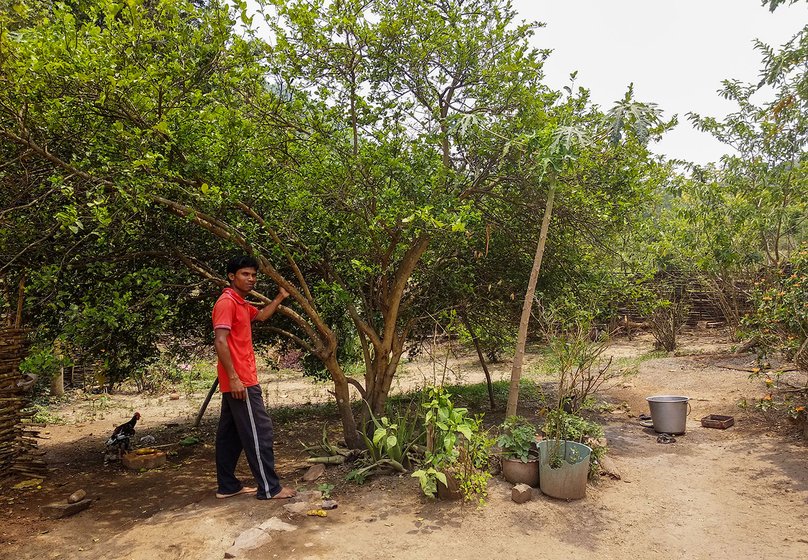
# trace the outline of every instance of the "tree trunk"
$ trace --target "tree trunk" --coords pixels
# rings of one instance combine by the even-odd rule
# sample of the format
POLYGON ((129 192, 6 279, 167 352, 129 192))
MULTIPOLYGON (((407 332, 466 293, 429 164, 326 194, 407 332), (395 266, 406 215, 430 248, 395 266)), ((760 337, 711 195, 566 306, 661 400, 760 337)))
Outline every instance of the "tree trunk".
POLYGON ((331 375, 334 385, 334 393, 338 410, 342 423, 346 446, 352 449, 361 449, 363 446, 362 441, 356 427, 356 423, 351 406, 351 402, 349 392, 349 385, 343 372, 336 359, 335 354, 323 362, 331 375))
POLYGON ((478 355, 479 360, 485 376, 487 385, 491 411, 496 410, 496 408, 491 377, 477 336, 464 310, 461 310, 460 315, 461 319, 465 325, 471 337, 478 355))
POLYGON ((541 227, 539 240, 524 301, 519 327, 510 383, 508 401, 506 409, 506 417, 516 415, 519 395, 519 384, 522 372, 528 328, 537 281, 539 275, 548 232, 550 219, 552 214, 555 191, 555 187, 552 183, 549 190, 541 227))
POLYGON ((62 365, 54 376, 51 380, 50 388, 50 392, 51 396, 56 397, 60 397, 64 395, 64 368, 62 365))

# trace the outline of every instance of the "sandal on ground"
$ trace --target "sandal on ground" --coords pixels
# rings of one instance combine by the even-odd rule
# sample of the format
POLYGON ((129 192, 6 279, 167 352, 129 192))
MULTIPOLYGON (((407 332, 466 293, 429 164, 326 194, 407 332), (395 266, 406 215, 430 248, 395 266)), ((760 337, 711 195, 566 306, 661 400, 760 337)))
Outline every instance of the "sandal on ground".
POLYGON ((659 443, 666 444, 675 443, 676 439, 673 435, 665 433, 661 433, 657 438, 657 442, 659 443))
POLYGON ((641 414, 638 417, 638 422, 642 427, 651 428, 653 427, 653 423, 651 415, 641 414))
POLYGON ((233 493, 225 494, 216 492, 215 497, 218 499, 224 499, 232 497, 243 494, 254 494, 257 492, 257 488, 253 487, 243 487, 238 491, 233 493))

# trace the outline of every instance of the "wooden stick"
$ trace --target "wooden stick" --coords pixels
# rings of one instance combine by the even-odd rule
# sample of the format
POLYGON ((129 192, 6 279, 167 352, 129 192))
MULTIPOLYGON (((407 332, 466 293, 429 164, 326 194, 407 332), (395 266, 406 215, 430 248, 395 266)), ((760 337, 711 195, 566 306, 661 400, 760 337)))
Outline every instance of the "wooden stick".
POLYGON ((214 381, 196 417, 195 421, 193 425, 196 429, 200 426, 202 418, 207 407, 208 407, 209 403, 219 384, 218 376, 214 381))

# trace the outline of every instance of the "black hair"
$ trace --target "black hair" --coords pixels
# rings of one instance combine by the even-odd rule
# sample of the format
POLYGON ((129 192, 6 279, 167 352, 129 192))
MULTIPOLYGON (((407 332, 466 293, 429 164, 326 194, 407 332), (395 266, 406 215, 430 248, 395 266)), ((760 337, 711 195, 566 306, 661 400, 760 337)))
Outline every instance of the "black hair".
POLYGON ((231 258, 227 263, 227 268, 226 270, 227 274, 233 273, 234 274, 239 270, 245 268, 253 268, 257 270, 259 269, 258 261, 253 257, 249 255, 239 255, 231 258))

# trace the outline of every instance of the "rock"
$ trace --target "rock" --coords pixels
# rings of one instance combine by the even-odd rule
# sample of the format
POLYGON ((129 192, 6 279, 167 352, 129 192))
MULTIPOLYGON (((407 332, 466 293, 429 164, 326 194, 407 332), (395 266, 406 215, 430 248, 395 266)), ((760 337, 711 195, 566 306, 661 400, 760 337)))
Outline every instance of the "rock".
POLYGON ((225 552, 225 557, 232 558, 236 557, 242 551, 252 550, 268 543, 271 539, 271 535, 257 527, 252 527, 239 535, 235 540, 232 546, 225 552), (226 555, 231 553, 231 557, 226 555))
POLYGON ((599 460, 600 470, 600 474, 603 475, 608 476, 616 480, 621 480, 621 475, 619 470, 613 460, 609 456, 604 456, 599 460))
POLYGON ((156 442, 156 438, 154 436, 150 435, 146 435, 142 437, 139 440, 141 444, 146 445, 150 445, 155 443, 156 442))
POLYGON ((303 515, 309 508, 309 504, 305 502, 297 502, 295 503, 284 504, 283 507, 289 514, 296 515, 303 515))
POLYGON ((40 515, 45 518, 50 519, 57 519, 70 516, 86 509, 91 505, 92 501, 91 499, 84 499, 75 503, 53 503, 41 506, 40 507, 40 515))
POLYGON ((516 503, 520 504, 529 501, 532 497, 532 488, 526 484, 518 484, 513 487, 512 492, 512 500, 516 503))
POLYGON ((264 531, 279 531, 288 532, 293 531, 297 529, 297 527, 288 523, 286 523, 277 517, 273 517, 258 526, 258 528, 264 531))
POLYGON ((334 500, 332 500, 328 499, 330 500, 323 500, 322 504, 321 505, 321 509, 326 510, 332 510, 337 508, 338 506, 337 502, 334 500))
POLYGON ((133 453, 128 453, 122 456, 122 464, 127 468, 131 470, 151 469, 156 468, 165 464, 167 460, 166 452, 158 451, 157 452, 148 454, 140 455, 133 453))
POLYGON ((303 481, 307 482, 311 482, 315 480, 321 476, 325 473, 326 468, 324 464, 315 464, 309 468, 303 477, 303 481))
POLYGON ((305 502, 305 503, 321 501, 322 497, 322 492, 315 490, 312 491, 308 491, 300 492, 294 497, 290 498, 290 503, 305 502))
POLYGON ((603 448, 607 447, 607 441, 605 437, 601 437, 595 439, 587 437, 585 444, 593 448, 603 448))
POLYGON ((87 495, 86 491, 82 489, 76 491, 68 497, 67 502, 69 504, 75 504, 82 501, 87 495))
POLYGON ((172 400, 179 400, 180 398, 180 394, 176 392, 172 392, 171 394, 170 392, 169 399, 172 400))

